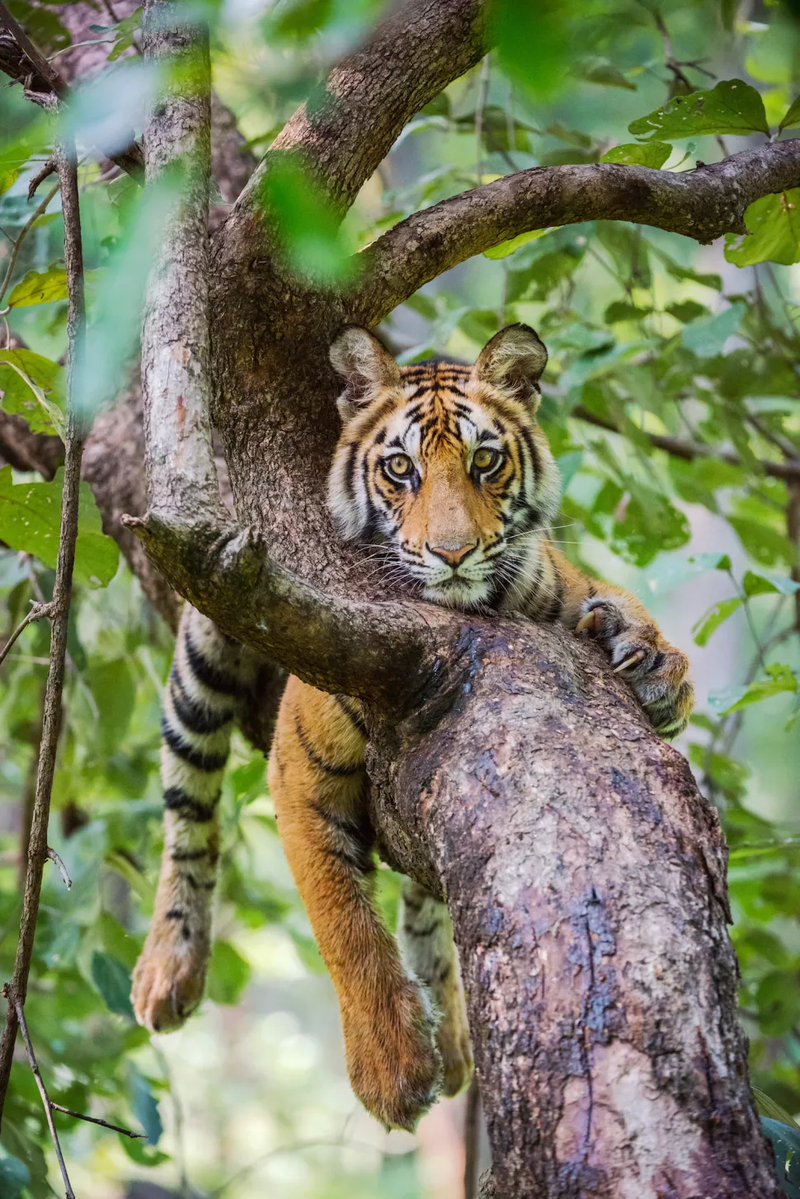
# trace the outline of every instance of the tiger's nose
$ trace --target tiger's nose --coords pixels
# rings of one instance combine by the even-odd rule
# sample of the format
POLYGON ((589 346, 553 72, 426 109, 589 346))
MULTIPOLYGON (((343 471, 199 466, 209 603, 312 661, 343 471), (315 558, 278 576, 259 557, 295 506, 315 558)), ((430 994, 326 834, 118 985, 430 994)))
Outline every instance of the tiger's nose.
POLYGON ((433 554, 454 568, 458 567, 470 553, 477 548, 477 540, 470 543, 461 544, 448 542, 435 546, 426 544, 426 548, 433 554))

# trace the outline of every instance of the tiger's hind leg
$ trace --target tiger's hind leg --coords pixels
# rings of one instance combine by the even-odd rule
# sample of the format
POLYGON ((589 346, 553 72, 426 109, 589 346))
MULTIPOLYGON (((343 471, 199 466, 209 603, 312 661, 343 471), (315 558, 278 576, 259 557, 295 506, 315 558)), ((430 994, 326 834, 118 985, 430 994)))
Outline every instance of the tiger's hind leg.
POLYGON ((372 832, 365 805, 363 760, 365 739, 352 701, 320 692, 291 677, 282 702, 270 757, 269 782, 283 847, 339 1001, 348 1070, 353 1090, 366 1108, 386 1126, 411 1129, 436 1097, 441 1079, 441 1065, 434 1038, 432 1013, 425 992, 403 966, 395 939, 384 926, 374 904, 375 869, 372 832))
POLYGON ((410 879, 404 879, 399 918, 399 939, 402 955, 410 970, 429 990, 440 1017, 435 1038, 443 1062, 444 1078, 443 1095, 454 1096, 466 1086, 472 1076, 473 1064, 465 1001, 457 952, 453 937, 452 923, 446 906, 410 879))

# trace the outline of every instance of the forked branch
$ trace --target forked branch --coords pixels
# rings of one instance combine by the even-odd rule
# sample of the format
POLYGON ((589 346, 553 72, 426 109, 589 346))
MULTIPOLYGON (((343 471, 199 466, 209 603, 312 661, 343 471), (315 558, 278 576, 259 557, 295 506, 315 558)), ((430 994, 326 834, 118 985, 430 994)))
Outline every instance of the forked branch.
POLYGON ((142 358, 150 510, 146 521, 125 521, 140 537, 153 562, 175 588, 228 633, 255 647, 314 685, 394 705, 417 684, 424 667, 435 658, 432 633, 446 618, 436 611, 429 619, 402 605, 371 605, 329 597, 273 562, 262 540, 233 523, 221 503, 212 450, 209 419, 209 333, 207 212, 209 147, 209 81, 207 33, 201 28, 180 23, 180 10, 168 0, 151 0, 146 7, 143 40, 144 56, 165 67, 181 62, 184 69, 162 75, 183 80, 180 91, 167 83, 151 116, 145 136, 147 185, 163 188, 166 216, 159 231, 146 297, 142 358))

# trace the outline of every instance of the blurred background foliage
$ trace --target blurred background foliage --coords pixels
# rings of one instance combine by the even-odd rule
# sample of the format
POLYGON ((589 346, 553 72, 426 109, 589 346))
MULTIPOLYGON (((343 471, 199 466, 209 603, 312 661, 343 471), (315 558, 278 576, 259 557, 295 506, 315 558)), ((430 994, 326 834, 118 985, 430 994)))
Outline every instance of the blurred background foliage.
MULTIPOLYGON (((707 247, 648 228, 599 222, 527 234, 439 278, 395 312, 382 331, 405 363, 439 353, 469 361, 500 326, 518 320, 534 324, 551 350, 541 417, 562 471, 564 498, 555 538, 572 558, 641 595, 673 641, 691 651, 699 704, 681 749, 722 817, 731 848, 730 884, 753 1082, 787 1113, 800 1114, 800 736, 800 572, 800 424, 797 320, 800 300, 800 191, 760 200, 746 214, 749 231, 707 247)), ((173 642, 102 528, 91 490, 84 484, 64 714, 51 837, 74 883, 70 892, 48 865, 27 1011, 29 1027, 52 1098, 66 1106, 146 1131, 142 1142, 58 1117, 73 1181, 82 1199, 169 1194, 294 1199, 460 1196, 462 1101, 438 1105, 413 1137, 384 1133, 355 1105, 344 1074, 335 1003, 281 854, 260 756, 238 739, 225 787, 222 880, 208 999, 183 1032, 152 1040, 132 1020, 128 982, 151 912, 159 849, 158 717, 173 642)), ((800 44, 793 6, 744 0, 497 1, 491 10, 499 48, 411 121, 340 229, 298 162, 274 170, 263 191, 295 269, 343 287, 359 266, 352 254, 406 215, 480 182, 527 167, 608 161, 682 172, 800 126, 800 44)), ((139 56, 139 10, 121 20, 108 2, 98 9, 92 35, 107 62, 71 105, 70 120, 79 142, 90 327, 85 403, 99 410, 124 386, 136 342, 149 234, 160 204, 92 155, 139 130, 154 78, 139 56)), ((58 193, 48 180, 29 204, 26 186, 49 154, 53 128, 14 86, 0 89, 0 384, 3 411, 22 416, 36 432, 59 433, 63 421, 66 301, 58 193)), ((211 24, 214 85, 255 154, 261 154, 335 59, 365 37, 384 9, 376 0, 196 0, 211 24)), ((48 629, 39 623, 26 629, 0 670, 0 975, 11 975, 48 649, 48 629)), ((33 598, 51 593, 61 484, 5 466, 0 472, 0 642, 16 627, 33 598)), ((0 1142, 0 1199, 58 1191, 43 1115, 27 1064, 16 1064, 0 1142)), ((10 8, 48 54, 70 53, 64 5, 13 0, 10 8)), ((383 901, 392 920, 397 879, 383 870, 383 901)))

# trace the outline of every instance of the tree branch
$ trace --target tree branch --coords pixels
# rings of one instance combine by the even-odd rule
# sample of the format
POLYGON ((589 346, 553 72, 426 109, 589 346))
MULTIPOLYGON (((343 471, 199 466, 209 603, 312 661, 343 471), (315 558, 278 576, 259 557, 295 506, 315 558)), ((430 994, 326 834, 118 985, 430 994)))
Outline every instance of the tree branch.
POLYGON ((28 862, 19 937, 12 980, 7 986, 8 1006, 6 1024, 0 1044, 0 1119, 10 1076, 19 1013, 25 1003, 45 861, 48 853, 48 827, 51 795, 60 726, 72 579, 78 523, 80 469, 85 432, 79 410, 79 365, 83 356, 85 317, 83 263, 75 146, 59 143, 56 149, 63 211, 65 260, 68 289, 68 360, 69 372, 64 477, 59 545, 53 596, 50 606, 51 620, 50 663, 45 691, 43 724, 34 808, 28 851, 28 862))
MULTIPOLYGON (((68 102, 71 97, 70 89, 59 73, 32 42, 21 26, 0 0, 0 70, 22 84, 27 98, 47 108, 53 107, 56 101, 68 102)), ((143 173, 141 148, 136 143, 131 130, 131 142, 126 150, 113 153, 101 149, 104 155, 141 183, 143 173)))
POLYGON ((425 283, 468 258, 525 232, 592 220, 622 220, 680 233, 706 245, 726 232, 745 233, 744 210, 758 198, 800 185, 800 138, 751 148, 719 162, 682 173, 605 163, 536 168, 518 172, 443 201, 400 222, 358 255, 365 277, 349 301, 351 319, 370 325, 378 322, 425 283))
POLYGON ((258 207, 261 183, 273 152, 299 150, 312 173, 318 178, 335 210, 343 217, 363 184, 374 172, 409 119, 454 80, 475 65, 486 51, 485 0, 411 0, 383 22, 367 42, 334 66, 323 83, 287 123, 249 183, 239 203, 250 209, 258 207))
MULTIPOLYGON (((685 461, 693 461, 699 458, 713 458, 738 467, 744 467, 742 460, 733 452, 719 450, 699 442, 689 442, 673 436, 653 433, 637 428, 635 432, 636 437, 644 437, 656 448, 660 449, 672 456, 685 461)), ((800 482, 800 460, 790 460, 783 462, 759 459, 759 467, 766 475, 786 481, 800 482)), ((625 435, 622 429, 613 421, 592 413, 582 406, 578 406, 571 411, 570 415, 595 426, 616 434, 625 435)))
MULTIPOLYGON (((162 184, 168 174, 172 187, 148 285, 143 340, 146 457, 151 505, 146 522, 127 518, 123 523, 140 537, 152 561, 182 595, 220 626, 314 685, 393 705, 416 684, 421 663, 431 660, 428 631, 443 622, 438 611, 427 620, 399 604, 372 605, 328 597, 273 561, 255 535, 234 525, 222 504, 213 460, 208 413, 209 397, 207 207, 209 93, 207 37, 202 30, 178 25, 171 0, 150 0, 144 12, 143 43, 145 57, 156 61, 189 60, 197 88, 168 91, 156 104, 145 135, 147 185, 162 184)), ((185 81, 186 70, 172 73, 185 81)))

